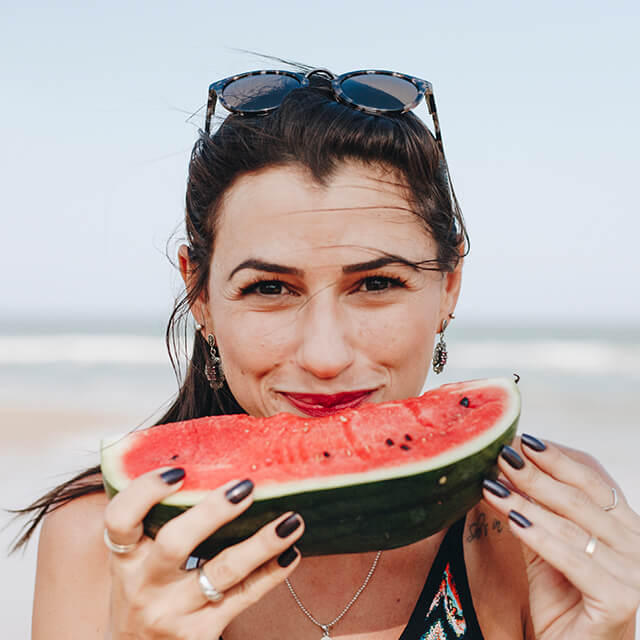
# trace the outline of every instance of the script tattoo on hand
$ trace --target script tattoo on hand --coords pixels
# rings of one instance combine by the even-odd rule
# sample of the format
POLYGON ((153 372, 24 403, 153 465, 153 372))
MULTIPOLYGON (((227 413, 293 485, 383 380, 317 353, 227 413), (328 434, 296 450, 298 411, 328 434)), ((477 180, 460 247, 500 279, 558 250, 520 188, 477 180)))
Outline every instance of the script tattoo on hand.
MULTIPOLYGON (((488 536, 489 526, 485 512, 481 512, 476 520, 469 525, 469 534, 466 539, 468 543, 476 539, 488 536)), ((503 524, 498 518, 494 518, 491 524, 491 529, 500 534, 503 530, 503 524)))

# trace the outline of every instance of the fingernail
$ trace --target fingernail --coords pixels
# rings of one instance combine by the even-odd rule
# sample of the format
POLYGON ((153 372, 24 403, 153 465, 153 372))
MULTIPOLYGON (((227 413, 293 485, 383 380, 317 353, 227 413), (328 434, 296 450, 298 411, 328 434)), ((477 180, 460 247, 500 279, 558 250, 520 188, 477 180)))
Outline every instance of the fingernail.
POLYGON ((172 485, 177 483, 182 480, 185 476, 185 469, 178 467, 162 472, 159 477, 167 484, 172 485))
POLYGON ((509 513, 509 519, 522 528, 529 528, 532 524, 527 518, 515 510, 511 510, 509 513))
POLYGON ((280 567, 284 568, 290 565, 298 556, 298 552, 294 546, 291 546, 278 556, 277 561, 280 567))
POLYGON ((300 518, 297 514, 293 514, 279 524, 276 528, 276 533, 280 538, 284 538, 288 536, 292 533, 300 526, 301 522, 300 518))
POLYGON ((511 494, 508 488, 498 481, 495 481, 487 478, 483 480, 483 487, 496 496, 501 498, 505 498, 511 494))
POLYGON ((253 491, 254 485, 252 481, 248 479, 245 479, 232 487, 225 492, 225 496, 232 504, 237 504, 243 500, 253 491))
POLYGON ((522 444, 526 445, 533 450, 539 452, 546 450, 546 445, 540 440, 528 434, 522 434, 521 437, 522 444))
POLYGON ((522 458, 514 449, 507 445, 505 445, 502 450, 500 454, 507 462, 510 466, 516 469, 522 469, 524 466, 524 461, 522 458))

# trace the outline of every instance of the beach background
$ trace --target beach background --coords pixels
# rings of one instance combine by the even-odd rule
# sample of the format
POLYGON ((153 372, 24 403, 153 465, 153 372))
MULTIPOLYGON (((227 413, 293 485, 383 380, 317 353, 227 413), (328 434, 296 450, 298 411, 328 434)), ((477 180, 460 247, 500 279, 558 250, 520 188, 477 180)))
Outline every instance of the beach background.
MULTIPOLYGON (((640 386, 640 265, 637 185, 640 87, 634 80, 640 55, 640 4, 631 1, 541 0, 537 3, 410 1, 392 7, 381 0, 325 1, 318 7, 289 1, 225 3, 200 0, 84 3, 10 0, 0 3, 0 182, 0 212, 3 236, 0 271, 0 508, 22 507, 72 474, 98 462, 99 438, 153 422, 178 388, 163 344, 164 326, 181 281, 171 261, 180 241, 188 158, 203 121, 208 83, 250 69, 283 67, 283 63, 250 55, 247 49, 342 72, 366 68, 393 69, 433 82, 447 158, 472 240, 455 321, 447 332, 449 363, 441 376, 430 375, 429 386, 448 381, 519 373, 523 405, 521 429, 593 453, 622 485, 634 509, 640 509, 638 390, 640 386)), ((24 554, 0 555, 0 611, 3 638, 28 639, 37 544, 35 537, 24 554)), ((5 551, 19 527, 0 511, 0 547, 5 551)), ((425 105, 415 111, 430 126, 425 105)))
MULTIPOLYGON (((3 445, 0 454, 0 507, 22 507, 73 473, 97 463, 100 437, 121 433, 151 422, 171 398, 177 386, 166 354, 161 321, 146 319, 131 320, 105 324, 97 333, 71 320, 61 321, 47 333, 26 332, 19 324, 5 324, 0 335, 0 422, 3 426, 3 445)), ((430 374, 427 387, 450 381, 482 377, 519 375, 523 406, 519 430, 593 453, 626 491, 627 498, 637 511, 640 507, 640 479, 637 461, 640 439, 637 405, 640 382, 640 330, 636 327, 587 328, 575 330, 538 326, 476 326, 457 320, 447 332, 449 363, 441 375, 430 374)), ((34 537, 26 552, 3 559, 0 597, 4 628, 12 631, 5 637, 28 638, 37 541, 34 537)), ((5 548, 19 528, 14 524, 0 533, 0 542, 5 548)))

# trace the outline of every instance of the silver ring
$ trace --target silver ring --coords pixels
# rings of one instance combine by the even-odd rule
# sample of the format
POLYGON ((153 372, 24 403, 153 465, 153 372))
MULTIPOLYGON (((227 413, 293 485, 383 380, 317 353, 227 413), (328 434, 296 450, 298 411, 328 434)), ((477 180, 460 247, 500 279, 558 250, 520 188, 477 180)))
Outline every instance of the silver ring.
POLYGON ((592 535, 589 540, 584 550, 585 553, 589 556, 593 556, 596 546, 598 540, 597 537, 596 537, 592 535))
POLYGON ((130 544, 120 544, 113 542, 109 536, 108 530, 105 527, 103 536, 105 544, 113 553, 120 554, 126 554, 134 550, 138 545, 140 541, 130 544))
POLYGON ((208 601, 215 603, 223 599, 224 593, 219 591, 213 586, 201 567, 197 569, 198 575, 198 584, 202 593, 208 601))
POLYGON ((617 506, 618 502, 618 495, 616 489, 612 486, 611 489, 613 495, 613 499, 612 504, 609 505, 602 508, 606 511, 609 511, 614 509, 617 506))

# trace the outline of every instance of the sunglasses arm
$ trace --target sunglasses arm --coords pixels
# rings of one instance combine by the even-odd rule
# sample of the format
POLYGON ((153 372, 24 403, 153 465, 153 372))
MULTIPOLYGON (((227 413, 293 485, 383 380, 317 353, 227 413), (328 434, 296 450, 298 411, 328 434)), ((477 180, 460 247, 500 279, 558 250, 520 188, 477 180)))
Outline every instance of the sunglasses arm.
POLYGON ((431 92, 426 95, 426 101, 428 108, 430 114, 432 118, 434 126, 434 132, 437 143, 444 156, 444 151, 442 138, 439 120, 436 107, 435 98, 431 92))
POLYGON ((214 114, 217 101, 217 95, 214 89, 210 88, 209 94, 206 113, 205 120, 205 133, 210 135, 211 120, 214 114))

